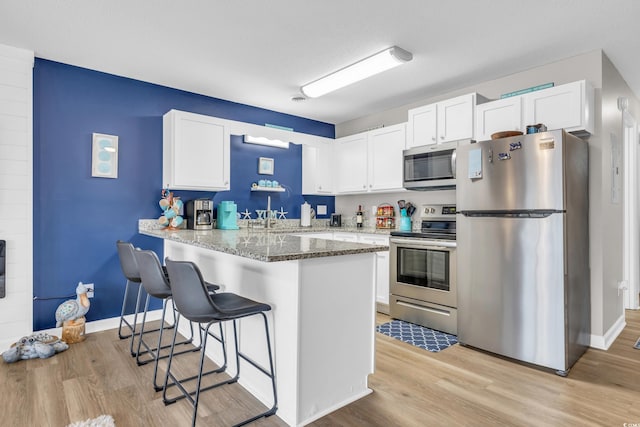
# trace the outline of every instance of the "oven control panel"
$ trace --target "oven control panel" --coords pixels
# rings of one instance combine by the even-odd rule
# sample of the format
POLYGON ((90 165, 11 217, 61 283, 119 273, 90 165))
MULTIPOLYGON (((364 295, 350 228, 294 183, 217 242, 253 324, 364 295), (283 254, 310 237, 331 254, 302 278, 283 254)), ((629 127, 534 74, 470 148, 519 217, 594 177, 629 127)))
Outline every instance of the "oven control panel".
POLYGON ((421 205, 421 218, 434 218, 450 216, 454 216, 456 213, 456 205, 421 205))

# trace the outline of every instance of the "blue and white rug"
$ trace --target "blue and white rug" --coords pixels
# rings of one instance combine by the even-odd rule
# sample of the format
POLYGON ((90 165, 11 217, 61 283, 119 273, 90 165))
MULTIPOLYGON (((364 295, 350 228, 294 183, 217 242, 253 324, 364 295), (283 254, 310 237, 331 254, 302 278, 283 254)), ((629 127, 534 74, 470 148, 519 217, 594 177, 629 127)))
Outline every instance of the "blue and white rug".
POLYGON ((377 326, 376 331, 388 336, 432 352, 438 352, 445 349, 458 342, 456 336, 414 324, 398 320, 394 320, 377 326))

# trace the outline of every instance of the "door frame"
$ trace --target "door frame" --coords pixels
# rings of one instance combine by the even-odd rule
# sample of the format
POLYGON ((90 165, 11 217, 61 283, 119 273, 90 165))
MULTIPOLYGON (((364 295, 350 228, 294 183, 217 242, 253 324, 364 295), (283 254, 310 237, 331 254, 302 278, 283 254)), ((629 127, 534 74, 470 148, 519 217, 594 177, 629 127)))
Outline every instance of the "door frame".
POLYGON ((638 146, 639 139, 637 121, 626 109, 622 113, 622 126, 624 153, 624 186, 623 265, 623 272, 626 289, 624 300, 624 309, 639 309, 640 275, 640 226, 639 222, 640 210, 639 202, 640 176, 638 166, 638 157, 640 153, 638 146))

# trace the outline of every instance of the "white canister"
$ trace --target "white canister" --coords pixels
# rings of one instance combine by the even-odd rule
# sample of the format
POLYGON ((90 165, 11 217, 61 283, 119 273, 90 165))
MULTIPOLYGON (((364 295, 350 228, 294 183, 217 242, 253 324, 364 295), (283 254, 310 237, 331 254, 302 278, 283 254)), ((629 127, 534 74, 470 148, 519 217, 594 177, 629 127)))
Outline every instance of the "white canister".
POLYGON ((311 206, 309 203, 305 202, 305 203, 301 205, 301 226, 304 227, 309 227, 311 224, 311 206))

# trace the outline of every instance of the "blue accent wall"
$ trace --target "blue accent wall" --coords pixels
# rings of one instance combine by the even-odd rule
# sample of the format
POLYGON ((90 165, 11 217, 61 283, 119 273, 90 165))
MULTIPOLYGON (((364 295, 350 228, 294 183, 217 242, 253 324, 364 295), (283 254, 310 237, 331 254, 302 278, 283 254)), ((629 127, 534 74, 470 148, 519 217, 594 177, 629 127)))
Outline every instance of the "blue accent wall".
MULTIPOLYGON (((41 299, 73 294, 78 281, 95 284, 95 294, 87 317, 89 321, 119 316, 125 283, 118 260, 115 243, 118 239, 130 241, 137 246, 154 250, 162 257, 162 242, 158 239, 142 236, 137 233, 137 219, 156 218, 161 214, 158 204, 162 187, 162 117, 170 108, 261 125, 267 123, 292 128, 298 132, 334 138, 334 125, 94 71, 36 58, 34 69, 34 295, 40 299, 34 301, 34 330, 53 328, 55 308, 65 299, 41 299), (119 136, 119 166, 117 179, 91 178, 91 139, 94 132, 119 136)), ((235 200, 240 210, 266 209, 266 193, 250 193, 250 184, 257 181, 257 157, 274 157, 275 173, 270 178, 281 182, 288 192, 272 194, 272 208, 288 210, 287 218, 300 218, 300 204, 306 199, 312 204, 325 203, 331 213, 334 209, 334 197, 302 197, 301 192, 301 146, 293 145, 287 150, 243 144, 240 136, 233 136, 231 143, 231 191, 218 193, 178 192, 183 200, 200 197, 212 197, 216 204, 222 200, 235 200)), ((153 308, 161 306, 155 301, 153 308)))

